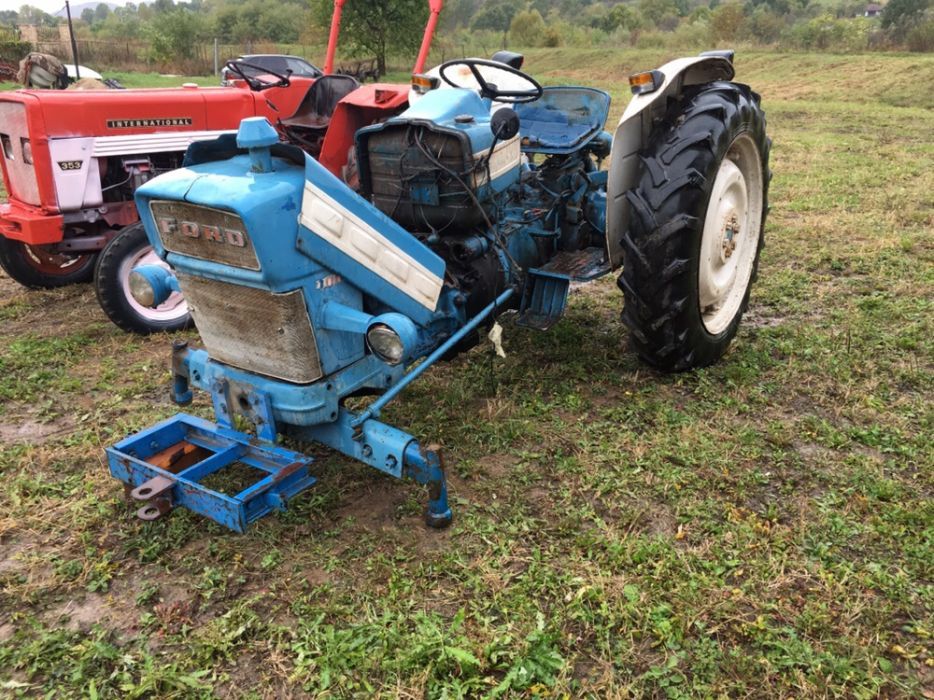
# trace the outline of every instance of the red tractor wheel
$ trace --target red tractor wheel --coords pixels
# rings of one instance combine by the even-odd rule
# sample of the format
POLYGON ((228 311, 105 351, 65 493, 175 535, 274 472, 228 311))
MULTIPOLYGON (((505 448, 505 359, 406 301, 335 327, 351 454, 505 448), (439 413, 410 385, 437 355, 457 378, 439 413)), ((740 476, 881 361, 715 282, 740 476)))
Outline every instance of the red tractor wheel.
POLYGON ((19 283, 30 288, 51 288, 89 281, 93 275, 97 254, 93 253, 78 254, 60 253, 50 250, 50 246, 34 246, 0 237, 0 266, 8 275, 19 283))

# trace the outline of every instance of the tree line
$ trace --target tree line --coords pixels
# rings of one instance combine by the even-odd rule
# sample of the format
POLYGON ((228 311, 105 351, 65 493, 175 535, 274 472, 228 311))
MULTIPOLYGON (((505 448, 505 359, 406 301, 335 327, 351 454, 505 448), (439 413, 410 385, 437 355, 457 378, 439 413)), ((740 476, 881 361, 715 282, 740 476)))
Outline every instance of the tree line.
MULTIPOLYGON (((877 15, 872 0, 564 0, 446 0, 436 45, 449 47, 452 54, 461 49, 550 46, 618 46, 688 48, 744 43, 792 48, 833 50, 902 49, 934 51, 934 0, 888 0, 877 15)), ((333 0, 189 0, 157 0, 112 8, 104 3, 85 8, 75 19, 75 33, 83 40, 146 42, 148 59, 158 63, 193 57, 198 45, 218 39, 221 43, 250 46, 255 43, 298 44, 320 48, 325 44, 333 0)), ((341 55, 376 57, 383 73, 390 56, 410 57, 417 48, 428 11, 428 0, 346 0, 341 38, 341 55)), ((0 11, 0 24, 14 27, 25 23, 54 28, 62 20, 28 4, 15 11, 0 11)))

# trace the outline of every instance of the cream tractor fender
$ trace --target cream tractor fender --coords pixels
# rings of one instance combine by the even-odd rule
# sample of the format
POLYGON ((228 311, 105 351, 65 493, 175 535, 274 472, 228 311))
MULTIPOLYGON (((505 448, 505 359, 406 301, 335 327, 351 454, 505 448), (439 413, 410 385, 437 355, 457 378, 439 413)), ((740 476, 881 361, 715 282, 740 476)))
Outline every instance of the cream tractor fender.
POLYGON ((684 87, 733 78, 732 52, 724 52, 719 55, 705 55, 676 59, 660 67, 663 78, 662 86, 652 92, 633 96, 619 122, 612 142, 607 191, 607 246, 608 258, 614 270, 623 264, 622 235, 629 225, 630 206, 625 194, 636 185, 640 176, 640 153, 648 146, 653 124, 665 114, 669 98, 679 98, 684 87))

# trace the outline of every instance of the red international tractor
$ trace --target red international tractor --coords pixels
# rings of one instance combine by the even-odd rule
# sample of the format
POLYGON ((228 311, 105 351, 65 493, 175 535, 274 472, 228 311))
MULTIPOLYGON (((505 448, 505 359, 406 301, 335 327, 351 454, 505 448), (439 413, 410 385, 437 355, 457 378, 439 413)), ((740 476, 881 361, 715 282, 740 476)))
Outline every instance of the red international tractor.
MULTIPOLYGON (((9 201, 0 205, 0 265, 12 279, 30 288, 51 288, 94 279, 99 303, 110 318, 124 330, 142 333, 177 330, 191 323, 187 305, 181 294, 174 294, 154 310, 138 304, 130 294, 129 274, 138 264, 158 264, 140 222, 132 196, 138 187, 158 174, 181 167, 189 144, 235 133, 243 118, 262 115, 285 130, 337 177, 352 178, 355 167, 348 160, 356 130, 402 111, 407 105, 410 85, 372 84, 362 87, 351 77, 332 74, 343 0, 335 0, 324 75, 318 78, 302 78, 251 71, 245 62, 231 62, 226 66, 240 77, 232 87, 202 88, 193 84, 167 89, 97 90, 82 91, 20 90, 0 94, 0 163, 9 201)), ((442 2, 433 0, 415 72, 423 68, 442 2)))

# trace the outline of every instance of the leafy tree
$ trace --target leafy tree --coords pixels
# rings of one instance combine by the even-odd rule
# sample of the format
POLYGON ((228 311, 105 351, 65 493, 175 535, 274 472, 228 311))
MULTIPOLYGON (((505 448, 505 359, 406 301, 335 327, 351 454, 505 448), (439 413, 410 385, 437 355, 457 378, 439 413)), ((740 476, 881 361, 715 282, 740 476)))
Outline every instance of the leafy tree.
POLYGON ((485 4, 481 10, 475 16, 471 26, 475 30, 488 30, 500 32, 507 32, 518 9, 518 4, 510 0, 495 0, 485 4))
POLYGON ((137 39, 140 35, 140 20, 138 15, 135 11, 129 12, 119 7, 108 16, 106 20, 94 26, 93 31, 99 37, 113 39, 137 39))
POLYGON ((927 9, 931 4, 931 0, 891 0, 883 9, 881 19, 881 25, 883 29, 889 30, 893 37, 898 41, 902 40, 912 27, 918 24, 927 9))
MULTIPOLYGON (((341 28, 341 49, 349 50, 350 54, 375 56, 380 74, 385 74, 388 54, 397 52, 410 54, 413 61, 417 50, 420 45, 427 16, 427 4, 421 0, 369 0, 365 2, 347 2, 343 9, 341 28)), ((325 25, 331 17, 332 3, 328 0, 318 0, 314 15, 325 25)))
POLYGON ((748 24, 749 32, 758 40, 763 43, 772 43, 778 40, 785 25, 784 21, 779 15, 763 6, 755 10, 748 19, 748 24))
POLYGON ((929 52, 934 51, 934 13, 927 12, 924 20, 907 32, 906 41, 909 50, 929 52))
POLYGON ((711 16, 711 30, 713 38, 715 42, 729 42, 736 39, 744 22, 744 14, 743 7, 735 2, 729 4, 721 5, 714 10, 711 16))
POLYGON ((271 3, 260 0, 249 0, 243 4, 235 5, 229 4, 221 6, 215 18, 215 29, 220 36, 240 42, 250 42, 260 40, 269 40, 279 42, 297 42, 302 27, 308 22, 301 19, 305 13, 303 5, 288 3, 271 3))
POLYGON ((642 20, 637 10, 629 5, 620 3, 614 6, 606 16, 603 23, 603 27, 606 31, 611 32, 619 28, 630 31, 641 28, 642 20))
POLYGON ((19 24, 31 24, 45 26, 55 26, 59 23, 56 18, 36 7, 29 5, 22 5, 18 13, 18 20, 19 24))
POLYGON ((546 26, 543 18, 539 11, 534 8, 515 14, 510 24, 509 31, 511 40, 519 46, 530 47, 539 46, 545 37, 546 26))
POLYGON ((440 17, 441 26, 447 30, 468 26, 482 3, 482 0, 447 0, 444 5, 444 9, 440 17))
POLYGON ((89 25, 93 25, 95 20, 95 14, 93 9, 90 8, 86 8, 81 12, 80 19, 85 22, 89 25))
POLYGON ((195 48, 198 40, 204 38, 206 28, 203 16, 185 9, 176 9, 159 15, 158 21, 147 24, 145 28, 145 35, 151 43, 150 51, 153 58, 158 61, 167 61, 174 58, 189 59, 194 57, 195 48))
POLYGON ((675 0, 640 0, 639 5, 640 14, 657 26, 663 18, 669 15, 679 15, 679 9, 675 0))
POLYGON ((155 14, 162 14, 170 12, 175 9, 175 4, 173 0, 155 0, 149 5, 155 14))

